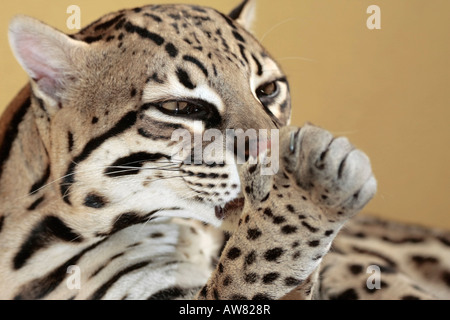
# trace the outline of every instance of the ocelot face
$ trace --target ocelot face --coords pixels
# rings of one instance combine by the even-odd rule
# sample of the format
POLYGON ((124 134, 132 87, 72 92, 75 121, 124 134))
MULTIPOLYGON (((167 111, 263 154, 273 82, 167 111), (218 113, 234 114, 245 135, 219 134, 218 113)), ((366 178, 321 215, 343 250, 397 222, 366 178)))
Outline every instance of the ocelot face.
MULTIPOLYGON (((82 214, 88 214, 99 225, 109 226, 120 215, 126 214, 136 220, 168 216, 192 217, 218 226, 229 208, 242 206, 241 185, 238 174, 238 157, 230 143, 237 140, 233 130, 274 129, 287 124, 290 113, 290 101, 288 84, 280 68, 252 35, 236 22, 212 9, 182 5, 152 6, 109 14, 70 38, 46 29, 45 36, 58 41, 45 40, 53 45, 65 47, 63 73, 57 81, 37 80, 34 86, 34 94, 51 110, 50 123, 53 179, 61 178, 59 187, 64 203, 82 214)), ((57 66, 50 67, 58 71, 57 66)))

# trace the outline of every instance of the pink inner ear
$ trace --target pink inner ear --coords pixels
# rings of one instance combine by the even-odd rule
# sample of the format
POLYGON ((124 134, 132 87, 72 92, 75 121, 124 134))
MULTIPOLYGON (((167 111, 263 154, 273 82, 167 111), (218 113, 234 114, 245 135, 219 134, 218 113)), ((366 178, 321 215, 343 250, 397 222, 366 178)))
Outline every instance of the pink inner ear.
MULTIPOLYGON (((55 81, 58 76, 58 65, 59 61, 55 61, 55 54, 50 46, 46 45, 45 41, 40 43, 34 39, 28 37, 24 37, 17 42, 17 50, 26 70, 30 73, 30 77, 37 81, 43 78, 48 78, 55 81)), ((53 50, 58 50, 56 47, 53 50)))

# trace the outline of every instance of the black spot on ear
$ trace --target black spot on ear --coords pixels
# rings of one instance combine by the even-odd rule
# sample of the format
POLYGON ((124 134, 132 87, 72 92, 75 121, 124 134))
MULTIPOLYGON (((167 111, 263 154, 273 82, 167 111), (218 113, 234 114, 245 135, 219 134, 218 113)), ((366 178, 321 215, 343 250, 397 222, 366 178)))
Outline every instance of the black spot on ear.
POLYGON ((104 197, 94 193, 91 193, 87 195, 84 200, 84 206, 97 209, 103 208, 107 203, 108 202, 104 197))

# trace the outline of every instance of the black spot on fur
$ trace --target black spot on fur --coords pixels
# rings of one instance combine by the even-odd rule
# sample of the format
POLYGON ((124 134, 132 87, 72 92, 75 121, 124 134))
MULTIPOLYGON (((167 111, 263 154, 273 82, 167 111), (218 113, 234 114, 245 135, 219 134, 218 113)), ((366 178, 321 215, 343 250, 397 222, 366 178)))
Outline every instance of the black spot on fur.
POLYGON ((310 232, 315 233, 320 229, 313 227, 308 223, 306 221, 302 221, 302 225, 307 228, 310 232))
POLYGON ((144 16, 150 17, 152 19, 156 22, 162 22, 162 20, 159 16, 152 14, 148 13, 144 13, 144 16))
POLYGON ((224 280, 223 282, 223 286, 227 286, 231 284, 233 280, 231 276, 227 275, 224 280))
POLYGON ((356 300, 358 299, 358 295, 356 291, 354 289, 350 288, 342 292, 341 293, 330 297, 331 300, 356 300))
POLYGON ((443 237, 445 236, 439 236, 441 237, 437 237, 437 238, 440 242, 446 246, 449 246, 450 248, 450 239, 443 237))
POLYGON ((314 241, 311 241, 307 244, 311 247, 316 247, 320 245, 320 240, 312 240, 314 241))
POLYGON ((251 229, 253 228, 249 228, 247 232, 247 239, 251 240, 255 240, 259 238, 262 234, 262 232, 257 228, 251 229))
POLYGON ((411 258, 411 260, 415 263, 419 265, 422 265, 426 263, 433 264, 435 264, 439 262, 439 259, 435 258, 437 257, 427 256, 413 255, 411 258))
POLYGON ((243 43, 245 43, 245 40, 239 32, 235 31, 232 32, 234 37, 235 37, 235 39, 243 43))
POLYGON ((86 207, 97 209, 103 208, 108 202, 105 198, 97 194, 93 193, 89 193, 84 200, 84 201, 83 205, 86 207))
POLYGON ((4 216, 0 216, 0 231, 1 233, 4 223, 5 217, 4 216))
POLYGON ((241 250, 239 248, 235 247, 234 247, 230 249, 227 254, 227 258, 231 259, 229 260, 234 260, 240 257, 241 255, 241 250))
POLYGON ((69 130, 68 135, 68 152, 71 153, 73 149, 74 144, 74 140, 73 135, 69 130))
POLYGON ((257 66, 257 75, 260 76, 263 74, 263 69, 262 65, 258 59, 257 59, 255 55, 252 54, 252 57, 254 61, 257 66))
POLYGON ((207 294, 207 287, 206 285, 201 289, 200 293, 200 297, 201 296, 204 298, 206 298, 207 294))
POLYGON ((269 217, 273 217, 273 214, 271 209, 269 208, 265 208, 263 213, 265 213, 263 214, 269 217))
POLYGON ((103 35, 99 35, 97 36, 89 36, 83 39, 83 41, 89 44, 100 41, 101 39, 102 41, 103 35))
POLYGON ((276 224, 281 224, 287 221, 286 220, 283 216, 274 216, 273 219, 273 223, 276 224))
POLYGON ((92 124, 96 124, 99 120, 98 117, 93 117, 91 122, 92 124))
POLYGON ((123 14, 119 14, 119 15, 107 21, 96 26, 95 26, 94 30, 96 31, 101 30, 105 30, 112 26, 117 22, 124 16, 123 14))
POLYGON ((295 213, 295 208, 291 205, 290 204, 286 206, 286 208, 289 212, 294 213, 295 213))
POLYGON ((244 276, 244 280, 247 284, 248 283, 252 284, 257 282, 259 278, 259 276, 255 273, 249 273, 244 276))
POLYGON ((152 233, 150 236, 150 238, 154 239, 158 239, 164 237, 164 234, 160 232, 154 232, 156 233, 152 233))
POLYGON ((353 264, 349 266, 349 269, 352 274, 355 275, 361 274, 363 270, 363 266, 359 264, 353 264))
POLYGON ((250 252, 245 258, 245 264, 248 266, 252 264, 256 261, 256 256, 257 258, 256 251, 254 250, 250 252))
POLYGON ((208 77, 208 72, 205 66, 197 59, 189 55, 184 55, 183 58, 184 61, 190 62, 196 65, 202 72, 205 76, 206 77, 208 77))
POLYGON ((282 248, 276 248, 268 250, 264 253, 264 257, 266 260, 271 262, 276 260, 283 255, 284 251, 282 248))
POLYGON ((195 89, 196 87, 192 82, 187 72, 181 68, 178 68, 176 72, 176 74, 181 84, 182 84, 187 88, 191 90, 195 89))
POLYGON ((404 295, 406 296, 402 296, 401 299, 402 300, 422 300, 419 297, 411 295, 404 295))
POLYGON ((255 295, 254 295, 252 299, 253 300, 272 300, 268 294, 264 293, 259 293, 255 295))
POLYGON ((448 271, 444 271, 442 274, 442 279, 447 286, 448 287, 450 287, 450 272, 448 271))
POLYGON ((268 193, 267 194, 267 195, 263 197, 260 201, 262 203, 268 200, 269 196, 270 196, 270 192, 268 193))
POLYGON ((286 225, 281 228, 282 233, 287 235, 290 234, 295 233, 297 231, 297 227, 289 225, 286 225))
POLYGON ((280 276, 280 274, 276 272, 270 272, 272 273, 265 274, 263 277, 262 282, 265 284, 270 284, 277 280, 280 276))
POLYGON ((124 27, 126 31, 130 33, 134 33, 138 34, 141 38, 148 39, 152 41, 159 46, 163 44, 165 40, 160 36, 154 33, 147 30, 147 29, 131 24, 133 23, 127 22, 124 27))
POLYGON ((166 44, 165 49, 166 51, 169 55, 170 56, 174 58, 178 55, 178 50, 173 44, 169 42, 169 43, 166 44))
POLYGON ((300 285, 303 281, 299 279, 297 279, 293 277, 287 277, 286 279, 285 277, 284 284, 287 286, 292 287, 296 287, 300 285))

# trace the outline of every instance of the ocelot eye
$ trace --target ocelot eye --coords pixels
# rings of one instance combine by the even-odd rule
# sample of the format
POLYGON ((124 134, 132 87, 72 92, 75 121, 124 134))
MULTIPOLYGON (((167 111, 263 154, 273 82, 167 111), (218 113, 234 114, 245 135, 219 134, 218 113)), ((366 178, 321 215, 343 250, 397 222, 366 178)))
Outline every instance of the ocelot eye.
POLYGON ((174 114, 178 114, 181 112, 188 111, 186 110, 189 106, 189 103, 184 101, 168 101, 170 102, 166 102, 160 103, 159 107, 162 109, 163 109, 168 112, 170 112, 174 114))
POLYGON ((208 118, 211 112, 210 108, 207 103, 202 103, 199 101, 195 102, 187 101, 177 101, 165 101, 154 104, 157 108, 157 109, 165 114, 172 116, 188 117, 190 118, 202 120, 208 118))
POLYGON ((263 99, 269 97, 273 97, 277 95, 279 90, 278 85, 276 81, 268 83, 267 83, 261 86, 257 89, 256 93, 259 99, 263 99))

